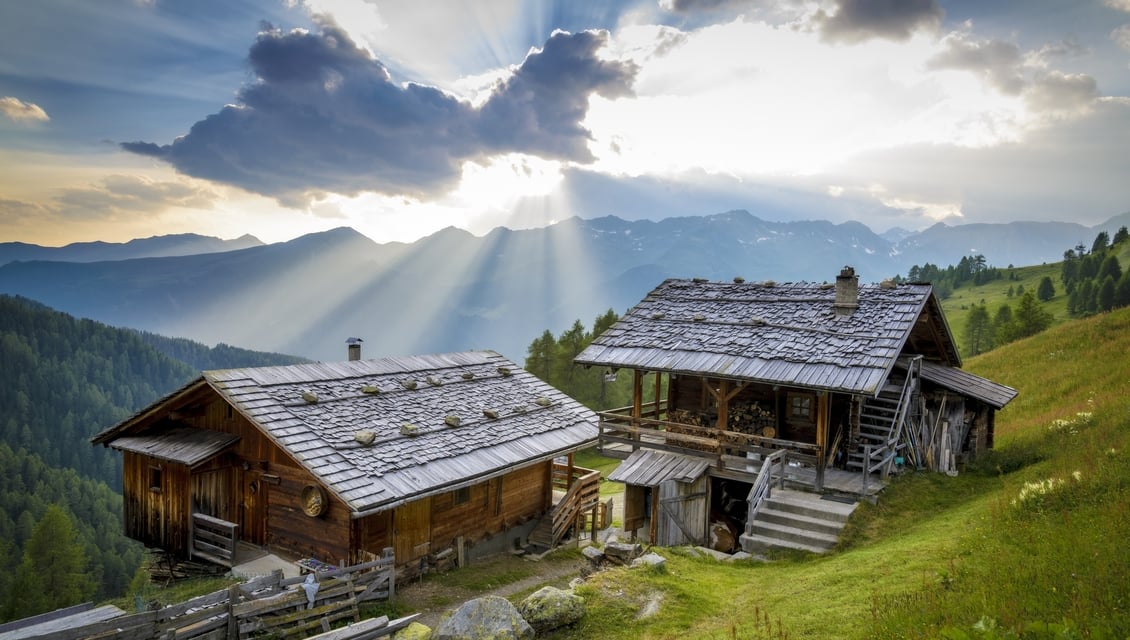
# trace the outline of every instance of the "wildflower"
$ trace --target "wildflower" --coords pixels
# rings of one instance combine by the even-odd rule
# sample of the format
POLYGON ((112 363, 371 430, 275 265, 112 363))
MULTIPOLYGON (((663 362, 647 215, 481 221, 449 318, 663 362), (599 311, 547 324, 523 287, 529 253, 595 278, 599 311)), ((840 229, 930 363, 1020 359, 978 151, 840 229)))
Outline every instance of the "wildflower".
POLYGON ((1077 482, 1081 482, 1082 478, 1082 474, 1079 470, 1075 470, 1072 474, 1073 479, 1077 482))

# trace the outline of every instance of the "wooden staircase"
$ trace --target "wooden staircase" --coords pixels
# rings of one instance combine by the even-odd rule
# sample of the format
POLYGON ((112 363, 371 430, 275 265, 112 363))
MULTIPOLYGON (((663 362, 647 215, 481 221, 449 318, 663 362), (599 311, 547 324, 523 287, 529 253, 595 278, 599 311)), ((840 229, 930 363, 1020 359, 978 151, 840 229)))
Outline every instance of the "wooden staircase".
POLYGON ((561 541, 567 532, 574 527, 579 519, 583 522, 586 512, 593 510, 599 505, 600 471, 573 466, 571 475, 569 466, 555 463, 553 477, 554 489, 564 490, 564 494, 528 535, 528 544, 538 551, 545 551, 555 548, 561 541))
POLYGON ((875 459, 886 447, 894 446, 897 442, 898 428, 897 421, 899 417, 903 398, 903 386, 901 381, 897 384, 887 384, 877 396, 867 398, 862 407, 860 418, 859 441, 857 449, 849 453, 846 467, 850 470, 862 470, 865 456, 865 447, 869 445, 875 459))
POLYGON ((748 553, 757 553, 772 549, 792 549, 820 553, 826 552, 836 546, 841 531, 858 503, 854 502, 849 503, 811 493, 776 488, 771 496, 764 499, 752 520, 746 524, 745 532, 740 537, 742 549, 748 553))

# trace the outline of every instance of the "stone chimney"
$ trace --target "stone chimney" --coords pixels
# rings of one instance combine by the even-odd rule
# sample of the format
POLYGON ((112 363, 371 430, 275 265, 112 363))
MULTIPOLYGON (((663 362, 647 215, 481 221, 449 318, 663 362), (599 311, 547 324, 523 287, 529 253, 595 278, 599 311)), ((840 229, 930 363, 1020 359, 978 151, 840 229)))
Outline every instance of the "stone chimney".
POLYGON ((837 277, 835 285, 835 300, 833 306, 836 316, 850 316, 858 307, 858 278, 852 266, 845 266, 837 277))
POLYGON ((349 337, 346 341, 348 348, 348 361, 355 361, 361 359, 361 344, 363 340, 357 337, 349 337))

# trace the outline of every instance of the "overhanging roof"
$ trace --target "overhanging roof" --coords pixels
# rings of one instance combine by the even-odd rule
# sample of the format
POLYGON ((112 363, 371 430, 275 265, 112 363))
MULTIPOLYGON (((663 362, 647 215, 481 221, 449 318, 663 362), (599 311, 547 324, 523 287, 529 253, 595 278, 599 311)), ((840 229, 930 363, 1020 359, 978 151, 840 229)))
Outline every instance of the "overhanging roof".
POLYGON ((711 464, 702 458, 674 454, 648 449, 641 449, 634 452, 609 475, 609 480, 642 486, 655 486, 672 479, 682 482, 693 482, 702 476, 711 464))
POLYGON ((176 427, 166 430, 157 430, 139 435, 118 437, 108 443, 111 448, 140 454, 171 462, 195 466, 212 458, 236 443, 239 439, 238 435, 188 427, 176 427))
POLYGON ((953 367, 949 367, 928 361, 922 361, 921 374, 924 379, 957 393, 977 399, 997 409, 1001 409, 1019 394, 1017 390, 965 371, 953 367))
POLYGON ((919 284, 885 285, 859 285, 858 306, 851 314, 837 314, 834 307, 835 293, 833 285, 809 283, 733 283, 692 280, 666 280, 574 359, 581 364, 749 380, 800 387, 869 394, 877 392, 912 336, 918 351, 948 363, 961 363, 930 286, 919 284))

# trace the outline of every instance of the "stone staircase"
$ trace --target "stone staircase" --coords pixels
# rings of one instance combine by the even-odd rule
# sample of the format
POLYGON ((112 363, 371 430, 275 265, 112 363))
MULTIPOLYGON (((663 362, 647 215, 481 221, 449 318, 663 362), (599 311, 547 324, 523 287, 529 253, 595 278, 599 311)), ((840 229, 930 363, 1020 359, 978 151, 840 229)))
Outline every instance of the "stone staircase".
POLYGON ((748 553, 762 552, 769 549, 795 549, 819 553, 825 553, 837 544, 840 532, 858 503, 854 502, 847 503, 836 499, 823 498, 817 494, 785 489, 777 489, 772 491, 772 496, 763 501, 754 521, 747 523, 745 532, 740 538, 742 549, 748 553))

